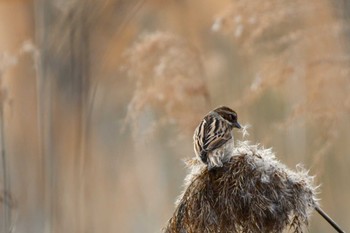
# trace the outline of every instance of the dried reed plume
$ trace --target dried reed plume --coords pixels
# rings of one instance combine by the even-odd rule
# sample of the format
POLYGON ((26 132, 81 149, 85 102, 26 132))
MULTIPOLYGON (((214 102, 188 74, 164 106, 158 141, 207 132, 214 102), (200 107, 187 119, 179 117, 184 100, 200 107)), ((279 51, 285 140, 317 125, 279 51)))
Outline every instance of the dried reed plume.
POLYGON ((239 142, 234 152, 234 156, 221 168, 214 170, 208 171, 206 167, 194 158, 187 163, 191 171, 185 179, 185 190, 178 200, 176 209, 164 232, 169 233, 184 232, 280 232, 289 226, 294 232, 302 232, 308 221, 311 211, 318 206, 316 195, 316 188, 313 183, 313 177, 308 176, 307 171, 301 168, 296 171, 292 171, 276 160, 274 153, 269 149, 264 149, 257 145, 251 145, 247 142, 239 142))
POLYGON ((281 121, 278 128, 284 131, 288 127, 298 124, 305 124, 301 127, 311 127, 317 133, 312 137, 313 143, 311 155, 315 157, 314 163, 318 166, 323 160, 321 159, 337 141, 344 122, 347 122, 350 110, 349 82, 350 65, 350 58, 346 49, 347 39, 347 33, 349 29, 348 22, 336 12, 341 12, 341 4, 330 4, 328 0, 292 1, 266 1, 262 3, 258 1, 245 1, 233 0, 227 8, 216 19, 212 26, 213 30, 231 39, 241 53, 248 57, 255 74, 250 86, 243 91, 243 96, 233 105, 242 106, 254 105, 265 94, 272 90, 277 91, 285 90, 289 94, 285 96, 289 104, 289 112, 285 119, 281 121), (289 90, 293 90, 292 94, 289 90))
POLYGON ((134 133, 140 133, 139 130, 152 131, 155 127, 165 123, 174 123, 179 125, 181 129, 192 129, 196 124, 198 119, 205 111, 206 103, 208 99, 208 94, 206 85, 204 81, 204 71, 198 51, 187 41, 169 33, 158 32, 143 36, 133 47, 129 49, 126 55, 127 63, 125 67, 129 76, 136 79, 136 87, 131 101, 128 107, 127 122, 131 124, 134 133), (152 122, 149 126, 143 122, 142 127, 139 126, 139 120, 146 118, 152 122))

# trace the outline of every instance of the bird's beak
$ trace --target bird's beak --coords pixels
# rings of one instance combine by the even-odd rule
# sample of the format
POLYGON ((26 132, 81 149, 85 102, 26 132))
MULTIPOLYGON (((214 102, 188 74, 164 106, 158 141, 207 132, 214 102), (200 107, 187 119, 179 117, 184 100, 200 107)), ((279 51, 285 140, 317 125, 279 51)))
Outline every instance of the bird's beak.
POLYGON ((237 122, 234 123, 234 127, 235 127, 239 129, 241 129, 242 128, 240 124, 237 122))

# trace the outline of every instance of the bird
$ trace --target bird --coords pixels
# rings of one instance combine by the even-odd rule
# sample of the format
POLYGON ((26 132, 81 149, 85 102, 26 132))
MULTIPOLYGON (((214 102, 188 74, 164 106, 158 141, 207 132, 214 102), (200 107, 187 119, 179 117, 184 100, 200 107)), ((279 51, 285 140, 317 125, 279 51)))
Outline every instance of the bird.
POLYGON ((193 139, 195 155, 202 163, 206 164, 209 171, 217 167, 222 167, 224 162, 226 162, 231 157, 234 146, 233 128, 242 129, 241 125, 237 122, 237 113, 229 107, 221 106, 209 112, 202 120, 196 128, 194 132, 193 139))

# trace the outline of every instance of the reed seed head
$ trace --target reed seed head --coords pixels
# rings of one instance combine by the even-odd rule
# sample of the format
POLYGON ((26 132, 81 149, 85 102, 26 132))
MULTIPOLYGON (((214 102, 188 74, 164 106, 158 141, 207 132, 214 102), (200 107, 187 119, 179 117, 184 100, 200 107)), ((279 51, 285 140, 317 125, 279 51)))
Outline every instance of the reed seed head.
POLYGON ((168 233, 187 232, 280 232, 289 227, 295 232, 302 232, 304 227, 308 224, 308 220, 312 211, 318 204, 316 196, 316 188, 313 183, 313 178, 302 168, 298 166, 297 171, 292 171, 278 161, 271 149, 265 149, 257 145, 251 145, 247 142, 239 142, 230 160, 222 167, 210 171, 201 163, 194 159, 187 161, 190 172, 185 180, 185 190, 176 202, 176 209, 163 232, 168 233))
POLYGON ((170 33, 162 32, 157 32, 143 36, 129 49, 125 55, 126 61, 124 68, 128 76, 134 78, 136 85, 132 99, 129 104, 126 120, 132 127, 133 134, 137 139, 140 135, 140 128, 147 132, 151 132, 160 125, 171 123, 176 124, 184 131, 188 129, 193 129, 198 119, 205 111, 209 96, 206 84, 204 78, 205 74, 200 54, 198 50, 186 40, 170 33), (140 124, 139 119, 147 118, 148 125, 144 123, 140 124))

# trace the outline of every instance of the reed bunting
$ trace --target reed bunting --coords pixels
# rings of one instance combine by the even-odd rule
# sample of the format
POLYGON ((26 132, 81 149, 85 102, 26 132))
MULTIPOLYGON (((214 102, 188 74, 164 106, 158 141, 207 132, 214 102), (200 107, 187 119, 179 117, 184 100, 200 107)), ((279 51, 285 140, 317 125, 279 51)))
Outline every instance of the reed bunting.
POLYGON ((237 121, 237 113, 230 108, 223 106, 213 110, 206 115, 197 127, 194 133, 193 139, 194 141, 194 150, 196 155, 199 160, 206 164, 207 164, 208 170, 210 170, 215 167, 222 167, 224 162, 228 161, 231 156, 233 150, 234 142, 233 131, 232 133, 233 128, 241 128, 240 124, 237 121))

